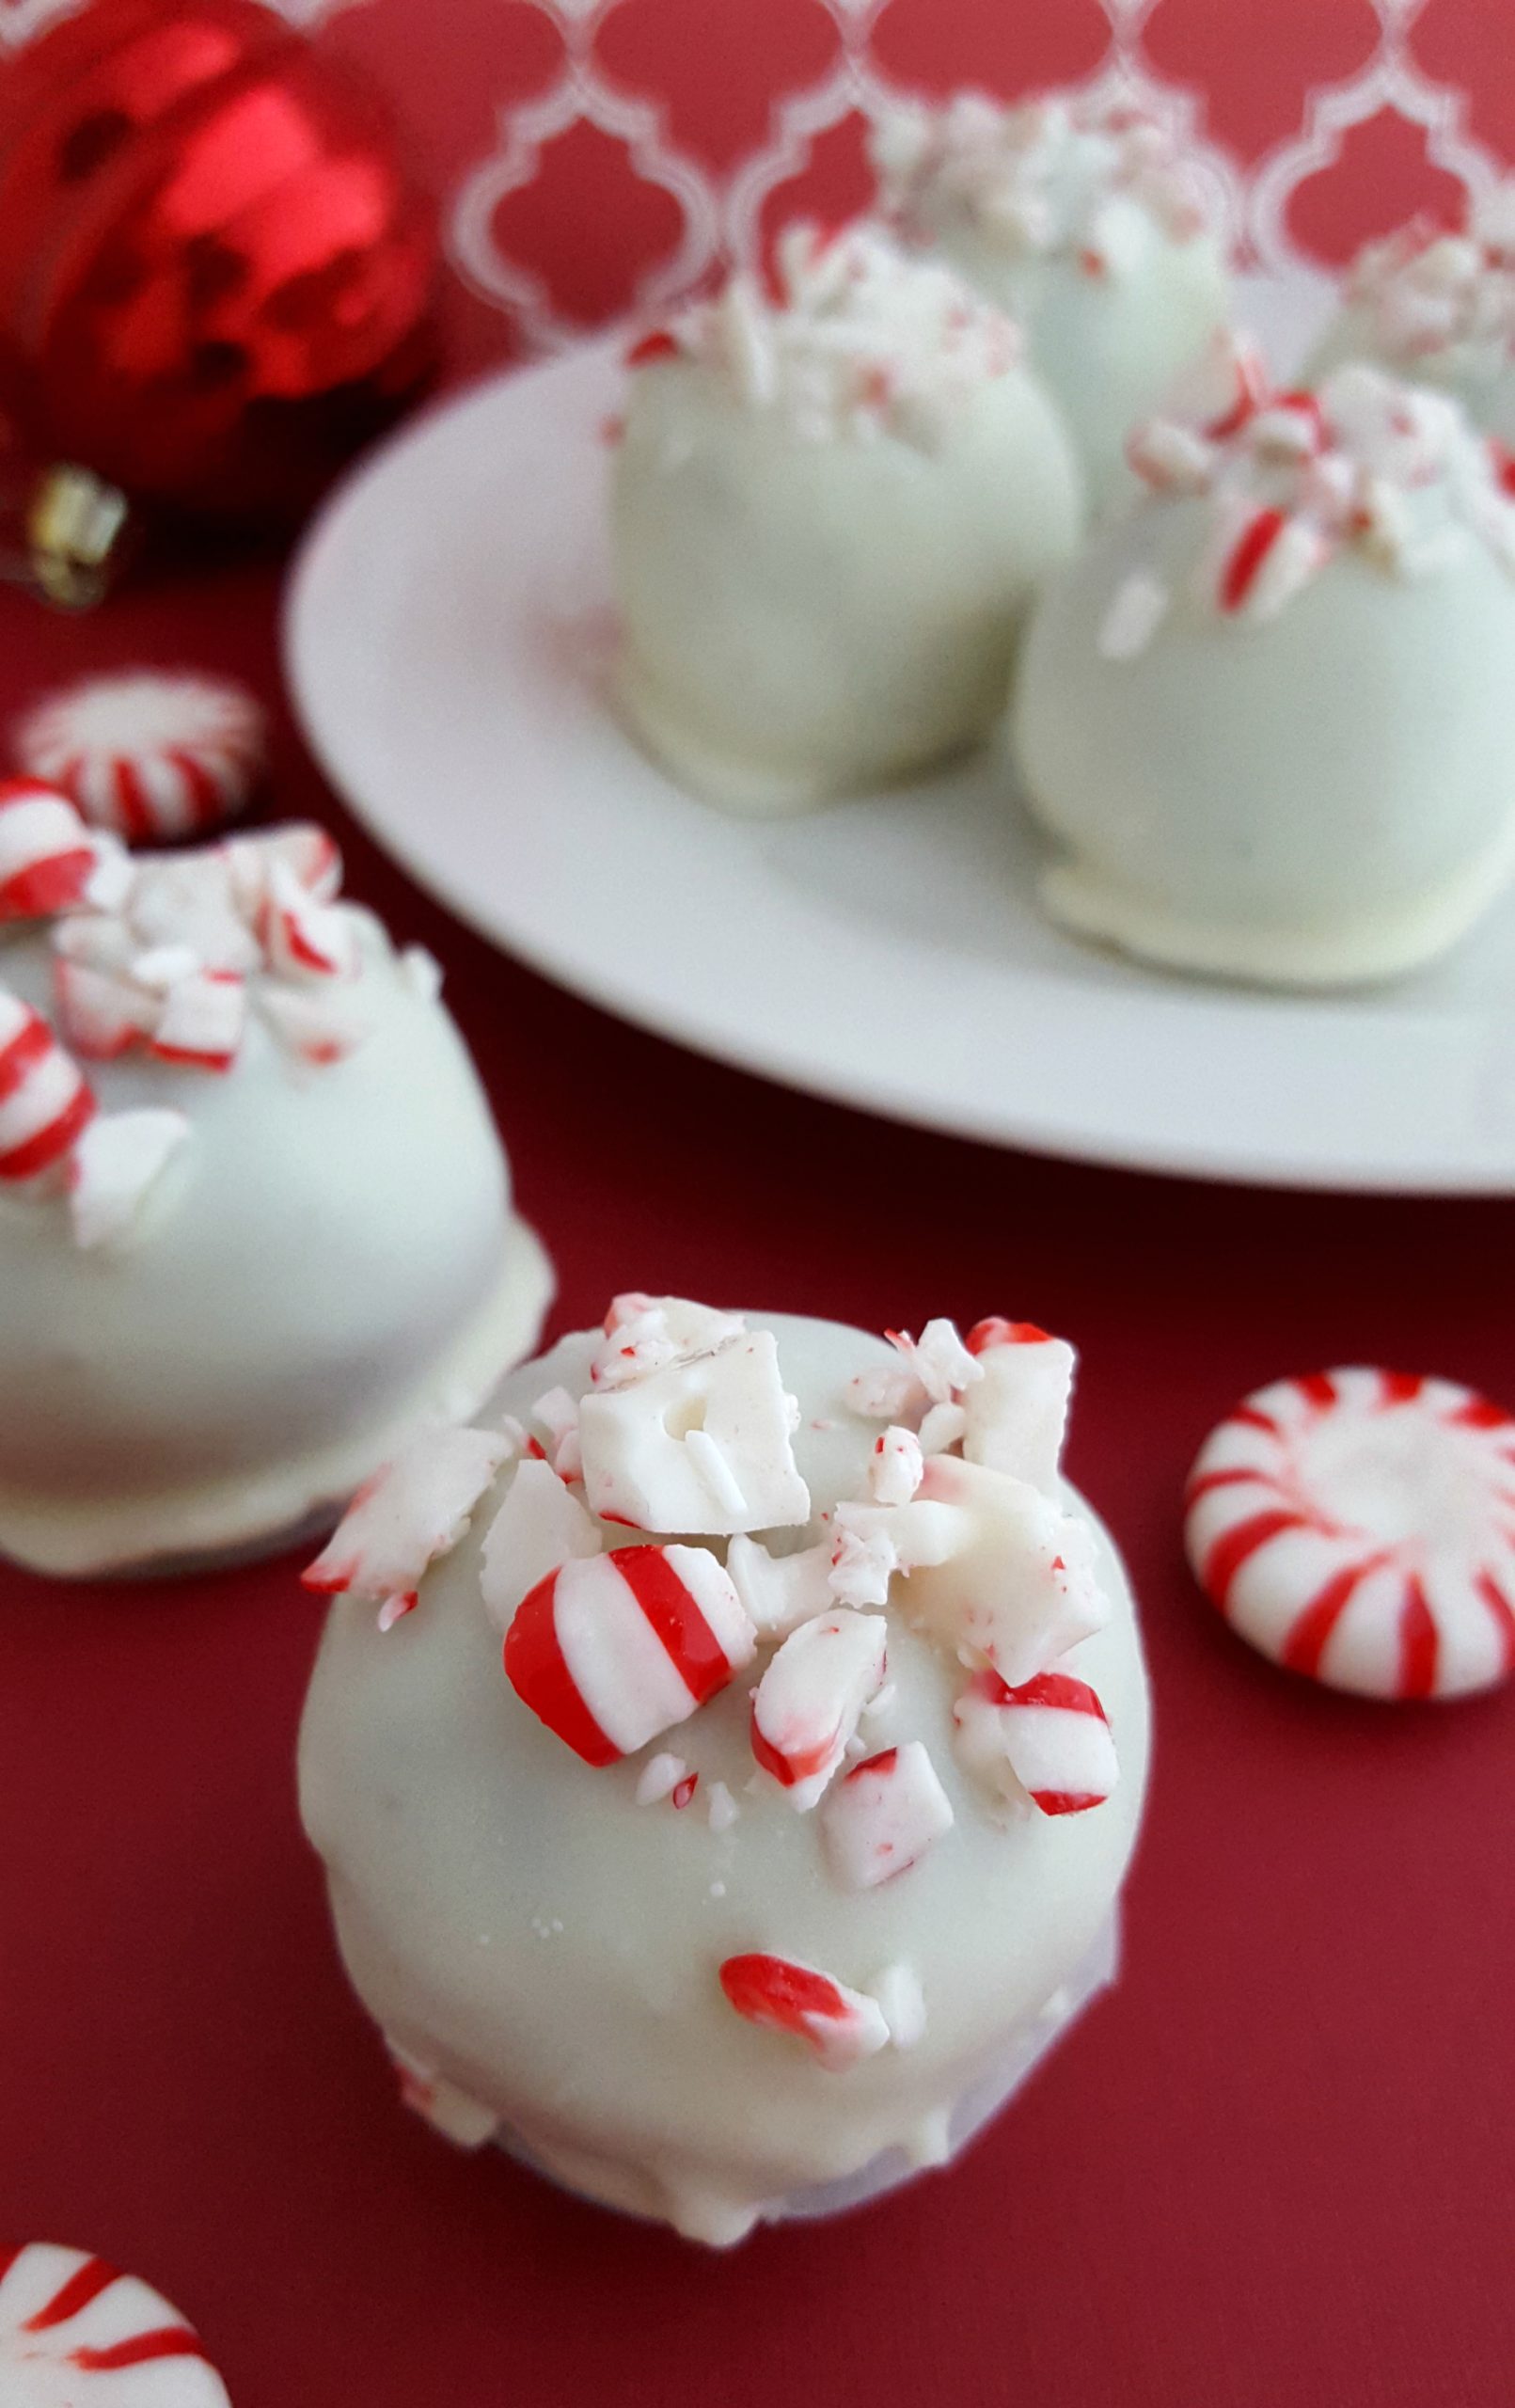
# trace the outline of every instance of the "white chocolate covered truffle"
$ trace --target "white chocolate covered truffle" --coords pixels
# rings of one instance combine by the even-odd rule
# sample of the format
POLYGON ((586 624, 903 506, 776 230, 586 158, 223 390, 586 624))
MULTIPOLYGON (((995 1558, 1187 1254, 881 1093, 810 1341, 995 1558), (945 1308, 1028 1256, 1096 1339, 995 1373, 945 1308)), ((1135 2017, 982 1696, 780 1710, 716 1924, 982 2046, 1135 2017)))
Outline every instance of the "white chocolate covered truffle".
POLYGON ((911 241, 929 246, 1024 329, 1031 361, 1061 407, 1076 441, 1097 515, 1133 497, 1124 443, 1130 427, 1155 410, 1176 379, 1230 314, 1225 252, 1197 180, 1163 127, 1128 103, 1052 95, 1006 108, 970 92, 939 108, 905 106, 877 124, 873 144, 882 209, 911 241))
POLYGON ((1146 504, 1103 534, 1046 593, 1027 639, 1012 717, 1012 738, 1029 807, 1060 850, 1041 888, 1048 911, 1075 930, 1167 964, 1223 976, 1303 987, 1385 978, 1428 961, 1456 942, 1496 896, 1515 862, 1515 516, 1487 446, 1454 402, 1359 365, 1336 371, 1316 393, 1269 394, 1254 356, 1220 343, 1184 414, 1156 422, 1133 438, 1132 456, 1155 489, 1146 504))
POLYGON ((507 1383, 502 1424, 446 1434, 372 1484, 306 1578, 335 1596, 301 1734, 305 1826, 325 1861, 343 1959, 400 2071, 403 2095, 454 2141, 497 2140, 580 2193, 719 2244, 762 2220, 844 2205, 949 2157, 1112 1971, 1113 1911, 1138 1826, 1147 1755, 1147 1697, 1131 1600, 1111 1544, 1055 1472, 1072 1351, 1026 1324, 983 1323, 965 1344, 947 1322, 892 1345, 830 1323, 721 1313, 636 1295, 507 1383))
POLYGON ((84 1576, 260 1550, 329 1517, 375 1459, 430 1422, 466 1418, 535 1340, 551 1281, 540 1245, 511 1212, 509 1173, 481 1088, 438 991, 436 965, 418 949, 398 954, 372 915, 337 898, 339 859, 322 830, 292 826, 172 856, 127 858, 109 837, 88 835, 62 799, 30 787, 0 796, 0 1551, 42 1571, 84 1576))
POLYGON ((1465 229, 1454 233, 1419 219, 1363 249, 1348 273, 1341 309, 1327 330, 1312 362, 1311 374, 1318 379, 1347 360, 1364 359, 1380 364, 1397 375, 1449 391, 1463 404, 1473 420, 1510 451, 1515 451, 1515 179, 1473 201, 1465 229))
POLYGON ((1021 364, 1016 329, 943 268, 904 258, 879 231, 857 227, 829 240, 797 226, 780 242, 778 302, 748 276, 637 346, 613 486, 614 581, 621 620, 620 694, 630 722, 649 750, 692 790, 738 811, 782 813, 910 774, 981 739, 1000 714, 1018 627, 1036 578, 1072 549, 1081 517, 1079 473, 1055 410, 1021 364))

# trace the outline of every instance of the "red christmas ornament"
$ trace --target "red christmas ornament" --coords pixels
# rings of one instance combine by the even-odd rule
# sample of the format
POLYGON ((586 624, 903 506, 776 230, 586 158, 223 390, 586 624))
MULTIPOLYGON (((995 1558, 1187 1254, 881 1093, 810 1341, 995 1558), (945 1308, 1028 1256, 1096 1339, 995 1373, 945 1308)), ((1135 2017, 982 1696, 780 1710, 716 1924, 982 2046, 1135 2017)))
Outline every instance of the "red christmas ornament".
POLYGON ((401 169, 387 117, 365 88, 254 0, 99 0, 38 40, 0 86, 0 398, 44 457, 71 456, 138 497, 237 516, 300 507, 353 450, 396 414, 428 372, 435 246, 432 211, 401 169))

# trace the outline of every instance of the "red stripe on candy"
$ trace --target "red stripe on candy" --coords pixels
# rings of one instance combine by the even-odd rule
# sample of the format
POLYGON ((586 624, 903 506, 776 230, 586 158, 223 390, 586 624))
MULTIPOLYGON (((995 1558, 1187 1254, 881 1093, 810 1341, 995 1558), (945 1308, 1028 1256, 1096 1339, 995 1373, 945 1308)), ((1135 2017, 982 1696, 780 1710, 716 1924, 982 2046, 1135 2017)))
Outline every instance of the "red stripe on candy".
POLYGON ((1475 1584, 1477 1593, 1489 1608, 1499 1630, 1502 1646, 1502 1666, 1506 1674, 1515 1670, 1515 1608, 1491 1575, 1485 1569, 1477 1574, 1475 1584))
POLYGON ((616 1549, 611 1560, 636 1598, 642 1612, 699 1705, 727 1684, 733 1669, 695 1599, 661 1548, 616 1549))
POLYGON ((1048 1791, 1034 1791, 1030 1793, 1034 1802, 1044 1814, 1056 1815, 1085 1811, 1107 1802, 1101 1795, 1048 1791))
POLYGON ((1485 1398, 1475 1396, 1469 1398, 1447 1417, 1453 1425, 1485 1429, 1499 1427, 1507 1423, 1508 1417, 1503 1409, 1485 1398))
POLYGON ((32 863, 0 885, 0 916, 44 917, 62 911, 81 900, 96 862, 92 848, 80 847, 32 863))
POLYGON ((823 1771, 836 1750, 840 1728, 836 1727, 822 1740, 807 1751, 786 1755, 765 1735, 759 1723, 754 1703, 750 1723, 750 1745, 756 1763, 784 1787, 796 1785, 823 1771))
POLYGON ((1278 1508, 1260 1513, 1223 1533, 1212 1545, 1202 1568, 1202 1585, 1223 1612, 1228 1605, 1231 1587, 1242 1566, 1256 1551, 1286 1531, 1312 1527, 1304 1516, 1292 1510, 1278 1508))
POLYGON ((55 1040, 51 1031, 39 1016, 34 1014, 0 1052, 0 1102, 7 1101, 17 1092, 31 1073, 54 1050, 55 1040))
POLYGON ((629 368, 637 368, 658 360, 679 356, 680 346, 671 333, 664 329, 653 329, 630 346, 624 356, 624 365, 629 368))
POLYGON ((826 1975, 769 1955, 752 1954, 727 1959, 718 1970, 721 1988, 730 2004, 740 2014, 752 2021, 776 2023, 803 2035, 807 2017, 842 2020, 848 2011, 837 1985, 826 1975))
POLYGON ((1394 1370, 1384 1370, 1381 1375, 1383 1394, 1382 1401, 1385 1406, 1414 1402, 1423 1392, 1425 1382, 1422 1375, 1394 1370))
POLYGON ((1349 1602, 1366 1576, 1389 1560, 1383 1555, 1379 1555, 1340 1570, 1302 1611, 1286 1637, 1279 1659, 1286 1668, 1309 1676, 1317 1676, 1325 1648, 1349 1602))
POLYGON ((1016 1687, 1005 1687, 999 1703, 1048 1707, 1091 1715, 1103 1721, 1107 1719, 1101 1703, 1093 1687, 1067 1674, 1049 1672, 1040 1674, 1016 1687))
POLYGON ((187 751, 174 749, 164 756, 183 781, 188 794, 194 824, 198 828, 214 827, 225 813, 226 800, 219 784, 197 756, 187 751))
POLYGON ((1255 1467, 1239 1466, 1198 1475, 1191 1479, 1185 1493, 1185 1503, 1191 1506, 1205 1496, 1224 1488, 1248 1483, 1272 1486, 1272 1475, 1255 1467))
POLYGON ((118 759, 113 765, 113 780, 117 811, 124 832, 134 841, 150 840, 157 832, 155 816, 134 764, 125 759, 118 759))
POLYGON ((522 1602, 504 1638, 503 1659, 507 1676, 528 1707, 586 1763, 600 1768, 619 1760, 619 1751, 595 1721, 573 1680, 560 1648, 556 1626, 556 1574, 548 1575, 522 1602))
POLYGON ((92 2257, 77 2269, 46 2304, 29 2318, 22 2329, 31 2332, 40 2332, 69 2321, 119 2279, 118 2271, 99 2257, 92 2257))
POLYGON ((1437 1629, 1419 1576, 1412 1576, 1408 1583, 1400 1621, 1400 1671, 1397 1693, 1404 1698, 1424 1699, 1433 1694, 1438 1666, 1439 1643, 1437 1629))
POLYGON ((88 1087, 82 1085, 71 1103, 55 1119, 28 1141, 0 1155, 0 1178, 20 1180, 36 1176, 68 1152, 94 1116, 97 1101, 88 1087))
POLYGON ((183 2325, 160 2328, 128 2337, 111 2346, 97 2348, 85 2345, 71 2353, 71 2362, 84 2371, 115 2371, 143 2364, 173 2358, 208 2359, 203 2345, 190 2328, 183 2325))
POLYGON ((1250 1402, 1242 1402, 1227 1417, 1230 1421, 1259 1430, 1275 1438, 1282 1437, 1281 1428, 1275 1418, 1250 1402))
POLYGON ((1330 1374, 1325 1372, 1317 1372, 1300 1376, 1295 1384, 1303 1397, 1318 1410, 1331 1411, 1339 1402, 1339 1394, 1330 1374))
POLYGON ((1234 611, 1241 608, 1268 556, 1286 526, 1286 515, 1276 508, 1258 511, 1240 534, 1224 566, 1219 600, 1223 610, 1234 611))

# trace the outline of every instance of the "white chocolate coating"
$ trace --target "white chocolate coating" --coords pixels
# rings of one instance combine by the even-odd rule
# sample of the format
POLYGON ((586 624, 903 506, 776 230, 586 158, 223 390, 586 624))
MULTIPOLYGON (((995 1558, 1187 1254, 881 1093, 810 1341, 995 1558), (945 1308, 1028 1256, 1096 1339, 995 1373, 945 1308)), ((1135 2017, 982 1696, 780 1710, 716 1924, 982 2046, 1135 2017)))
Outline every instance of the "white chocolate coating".
POLYGON ((1072 549, 1082 518, 1080 475, 1057 415, 1033 377, 1014 362, 1015 335, 942 270, 889 258, 879 308, 796 302, 759 322, 779 357, 771 394, 753 395, 709 340, 636 371, 616 464, 612 504, 616 595, 623 624, 620 697, 636 733, 685 785, 736 811, 780 813, 908 775, 981 739, 999 715, 1018 625, 1035 579, 1072 549), (861 390, 873 370, 884 402, 848 405, 838 392, 839 362, 861 390))
MULTIPOLYGON (((1113 1617, 1070 1661, 1102 1694, 1120 1753, 1120 1786, 1097 1811, 1051 1819, 1028 1810, 1005 1824, 954 1754, 952 1706, 961 1670, 891 1611, 888 1702, 864 1726, 870 1748, 923 1740, 952 1806, 954 1824, 907 1873, 861 1893, 829 1876, 816 1821, 754 1771, 748 1733, 750 1675, 733 1682, 667 1743, 701 1780, 690 1804, 635 1803, 642 1759, 591 1769, 527 1709, 501 1671, 498 1635, 480 1597, 480 1552, 493 1510, 486 1498, 463 1544, 425 1578, 418 1609, 382 1635, 370 1604, 343 1598, 333 1608, 308 1703, 300 1749, 306 1828, 326 1861, 341 1952, 360 1997, 391 2041, 435 2077, 453 2129, 475 2143, 497 2132, 570 2186, 709 2242, 729 2242, 812 2185, 846 2182, 893 2149, 919 2166, 951 2153, 954 2106, 1026 2057, 1067 2012, 1056 1995, 1102 1941, 1139 1825, 1147 1751, 1147 1697, 1130 1597, 1108 1540, 1097 1540, 1113 1617), (794 2040, 742 2021, 725 2004, 716 1976, 723 1959, 755 1949, 811 1963, 861 1991, 923 1990, 926 2027, 918 2040, 833 2074, 794 2040), (719 1782, 738 1811, 707 1812, 719 1782)), ((898 1361, 880 1341, 831 1323, 766 1317, 802 1410, 794 1448, 816 1516, 775 1544, 806 1548, 837 1497, 862 1494, 878 1427, 850 1410, 846 1385, 863 1368, 898 1361)), ((502 1401, 517 1414, 558 1381, 581 1391, 596 1338, 576 1336, 507 1382, 502 1401)))
POLYGON ((1009 110, 967 94, 939 111, 911 110, 880 127, 875 145, 882 205, 909 237, 929 246, 1025 330, 1032 363, 1057 403, 1074 437, 1097 516, 1129 502, 1137 490, 1124 457, 1127 435, 1154 408, 1231 311, 1224 246, 1205 220, 1198 193, 1172 144, 1150 120, 1051 97, 1009 110))
MULTIPOLYGON (((408 979, 376 920, 352 911, 366 957, 361 996, 371 1033, 343 1061, 314 1067, 294 1062, 252 1012, 236 1064, 225 1076, 132 1055, 85 1065, 103 1111, 177 1106, 190 1121, 190 1136, 123 1244, 83 1252, 56 1195, 0 1189, 0 1550, 43 1572, 80 1576, 258 1551, 326 1516, 399 1441, 424 1421, 466 1418, 536 1337, 552 1279, 538 1242, 511 1212, 508 1168, 479 1083, 450 1016, 408 979)), ((32 932, 0 943, 0 977, 41 1010, 50 1008, 48 939, 32 932)))
MULTIPOLYGON (((1473 456, 1459 449, 1444 482, 1358 487, 1383 515, 1378 534, 1324 533, 1292 586, 1242 617, 1217 606, 1217 551, 1266 498, 1266 483, 1200 496, 1163 493, 1107 531, 1048 588, 1027 638, 1012 713, 1012 739, 1030 809, 1064 852, 1041 887, 1048 911, 1077 931, 1170 965, 1229 977, 1309 987, 1390 977, 1429 960, 1456 942, 1497 895, 1515 863, 1515 600, 1504 506, 1483 486, 1459 483, 1473 456), (1159 597, 1134 642, 1113 641, 1128 599, 1159 597), (1396 549, 1383 531, 1405 521, 1396 549)), ((1320 531, 1309 515, 1291 523, 1307 547, 1320 531)))

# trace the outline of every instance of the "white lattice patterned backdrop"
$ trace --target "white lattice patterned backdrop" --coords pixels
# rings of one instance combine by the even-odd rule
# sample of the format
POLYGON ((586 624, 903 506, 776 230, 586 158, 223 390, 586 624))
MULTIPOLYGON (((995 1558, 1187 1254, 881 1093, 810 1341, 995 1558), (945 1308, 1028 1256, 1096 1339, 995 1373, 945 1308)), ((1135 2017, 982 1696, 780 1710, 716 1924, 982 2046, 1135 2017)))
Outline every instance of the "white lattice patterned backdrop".
MULTIPOLYGON (((1364 237, 1427 205, 1446 213, 1499 174, 1515 135, 1515 16, 1509 0, 268 0, 387 83, 442 198, 462 352, 476 362, 518 347, 557 348, 602 320, 658 309, 724 261, 750 257, 771 217, 813 206, 832 216, 862 198, 861 136, 865 119, 904 91, 974 84, 1006 95, 1057 80, 1139 96, 1197 147, 1245 256, 1270 272, 1340 260, 1364 237)), ((88 0, 0 0, 0 40, 13 47, 88 0)))

